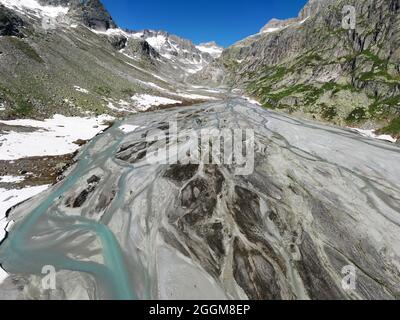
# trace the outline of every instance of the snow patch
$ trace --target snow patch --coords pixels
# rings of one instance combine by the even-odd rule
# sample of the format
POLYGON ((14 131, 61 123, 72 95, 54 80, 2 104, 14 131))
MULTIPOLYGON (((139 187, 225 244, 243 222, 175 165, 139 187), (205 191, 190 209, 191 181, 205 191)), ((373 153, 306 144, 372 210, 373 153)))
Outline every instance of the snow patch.
POLYGON ((150 87, 157 90, 165 92, 168 92, 168 90, 164 88, 163 88, 156 84, 152 82, 147 82, 137 79, 136 81, 141 84, 147 87, 150 87))
POLYGON ((388 141, 394 143, 398 142, 396 141, 398 140, 389 135, 378 135, 374 132, 376 132, 376 130, 365 130, 357 128, 350 128, 351 130, 356 132, 360 134, 365 137, 368 137, 380 140, 388 141))
POLYGON ((157 35, 157 36, 147 38, 146 40, 152 47, 158 51, 160 51, 161 50, 163 45, 167 42, 167 38, 165 36, 161 35, 157 35))
POLYGON ((25 177, 21 176, 0 176, 0 183, 17 183, 21 182, 25 180, 25 177))
POLYGON ((260 103, 254 99, 251 98, 246 96, 244 96, 242 97, 250 103, 253 104, 260 106, 261 106, 261 103, 260 103))
POLYGON ((86 89, 82 88, 78 86, 74 86, 74 89, 79 92, 86 94, 89 94, 89 91, 86 89))
POLYGON ((109 101, 108 105, 106 106, 110 109, 119 112, 136 113, 138 113, 134 110, 130 109, 130 104, 127 102, 123 100, 120 100, 118 103, 118 107, 115 106, 113 102, 109 101))
POLYGON ((310 16, 306 18, 298 23, 299 24, 301 25, 307 21, 310 17, 310 16))
POLYGON ((0 266, 0 283, 1 285, 4 281, 8 276, 8 275, 0 266))
POLYGON ((37 0, 0 0, 0 3, 6 7, 22 13, 22 14, 31 13, 35 16, 40 18, 45 17, 55 18, 61 15, 66 15, 70 9, 68 7, 58 6, 44 6, 40 4, 37 0))
POLYGON ((176 95, 182 98, 184 98, 192 100, 220 100, 217 98, 204 95, 197 94, 187 93, 178 92, 176 95))
POLYGON ((224 49, 216 46, 211 46, 199 45, 195 47, 201 51, 209 54, 214 58, 219 58, 222 54, 223 50, 224 49))
POLYGON ((0 103, 0 111, 4 111, 5 109, 5 104, 4 103, 0 103))
POLYGON ((119 28, 111 28, 104 31, 92 29, 89 30, 92 31, 92 32, 100 35, 110 36, 121 35, 126 37, 127 39, 135 35, 133 35, 119 28))
POLYGON ((135 103, 136 108, 141 111, 145 111, 152 107, 156 106, 167 105, 181 104, 183 102, 181 101, 175 100, 163 97, 149 95, 147 94, 137 94, 131 98, 135 103))
POLYGON ((0 160, 14 160, 27 157, 42 156, 54 156, 72 153, 78 150, 79 146, 73 143, 78 140, 88 140, 92 138, 100 132, 108 127, 103 122, 115 119, 105 115, 94 118, 92 117, 83 118, 79 117, 67 117, 60 115, 55 115, 52 119, 48 119, 44 121, 30 120, 22 120, 0 121, 1 123, 12 126, 26 126, 38 129, 33 132, 18 132, 10 131, 0 136, 0 160))
POLYGON ((272 27, 261 30, 260 34, 272 33, 283 30, 289 28, 293 26, 300 25, 304 24, 310 17, 308 17, 303 20, 295 22, 289 23, 288 24, 276 27, 272 27))
POLYGON ((262 32, 263 34, 266 33, 271 33, 284 29, 283 27, 275 27, 273 28, 268 28, 263 30, 262 32))

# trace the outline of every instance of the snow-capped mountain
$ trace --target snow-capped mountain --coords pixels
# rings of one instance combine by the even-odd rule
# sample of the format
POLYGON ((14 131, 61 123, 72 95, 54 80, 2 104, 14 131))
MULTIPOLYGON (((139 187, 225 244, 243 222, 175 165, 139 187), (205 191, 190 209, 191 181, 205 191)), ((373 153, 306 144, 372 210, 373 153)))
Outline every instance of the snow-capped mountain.
POLYGON ((169 33, 164 31, 145 30, 139 31, 135 31, 123 30, 119 28, 113 28, 105 31, 94 31, 98 34, 106 36, 115 47, 123 53, 136 59, 147 59, 158 65, 160 72, 168 73, 174 72, 174 77, 183 79, 200 71, 211 63, 222 54, 223 49, 214 43, 208 43, 197 46, 191 41, 169 33))
MULTIPOLYGON (((84 1, 74 0, 0 0, 0 4, 14 12, 46 27, 46 23, 52 23, 51 28, 62 27, 76 27, 80 25, 86 26, 92 31, 107 38, 114 47, 130 57, 137 59, 151 60, 153 65, 157 64, 161 73, 169 74, 173 73, 173 77, 181 80, 200 71, 212 62, 222 54, 223 49, 213 42, 197 45, 190 41, 164 31, 145 30, 141 31, 126 31, 117 27, 110 15, 99 0, 84 1)), ((19 34, 14 29, 13 34, 19 34)))
POLYGON ((81 23, 86 26, 98 30, 106 30, 110 28, 115 28, 116 26, 111 16, 107 11, 99 0, 82 1, 80 0, 0 0, 0 4, 25 16, 32 18, 40 18, 38 19, 48 18, 52 19, 50 23, 74 23, 76 22, 81 23))
POLYGON ((70 9, 68 5, 63 6, 61 5, 53 6, 55 5, 49 5, 43 4, 36 0, 0 0, 0 4, 4 5, 7 8, 15 11, 20 14, 38 18, 42 18, 47 17, 52 18, 56 18, 60 16, 64 16, 68 13, 70 9))
POLYGON ((192 42, 163 31, 131 31, 118 28, 110 15, 99 0, 0 0, 0 69, 0 97, 1 115, 6 118, 18 118, 28 115, 47 118, 57 112, 67 115, 96 110, 104 110, 108 112, 129 111, 129 106, 138 101, 131 98, 141 98, 143 94, 157 97, 157 102, 160 97, 176 101, 207 100, 213 94, 187 85, 186 79, 214 61, 213 56, 198 49, 192 42), (31 84, 37 82, 39 86, 33 89, 31 84), (41 81, 36 80, 39 73, 42 77, 41 81), (23 73, 24 81, 19 80, 23 73), (82 87, 86 90, 75 90, 82 87))
POLYGON ((149 43, 149 45, 155 49, 162 57, 179 68, 190 74, 197 73, 214 60, 215 56, 214 52, 207 51, 195 46, 192 41, 181 38, 163 31, 146 30, 133 33, 134 37, 142 39, 149 43))
POLYGON ((202 43, 195 47, 200 50, 200 51, 208 53, 214 58, 216 59, 220 57, 224 49, 223 47, 217 45, 217 43, 213 41, 214 42, 202 43))

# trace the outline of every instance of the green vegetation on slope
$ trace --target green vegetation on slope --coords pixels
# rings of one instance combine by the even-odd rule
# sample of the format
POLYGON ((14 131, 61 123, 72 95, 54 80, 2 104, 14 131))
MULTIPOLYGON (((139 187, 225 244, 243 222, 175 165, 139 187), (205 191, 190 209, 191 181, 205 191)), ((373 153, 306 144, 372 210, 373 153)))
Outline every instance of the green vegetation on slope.
POLYGON ((400 137, 400 117, 391 121, 391 123, 387 126, 378 131, 381 133, 384 134, 388 134, 400 137))
POLYGON ((40 63, 44 63, 43 59, 40 56, 27 42, 21 39, 14 37, 9 37, 8 40, 18 49, 22 52, 29 58, 30 58, 35 61, 40 63))

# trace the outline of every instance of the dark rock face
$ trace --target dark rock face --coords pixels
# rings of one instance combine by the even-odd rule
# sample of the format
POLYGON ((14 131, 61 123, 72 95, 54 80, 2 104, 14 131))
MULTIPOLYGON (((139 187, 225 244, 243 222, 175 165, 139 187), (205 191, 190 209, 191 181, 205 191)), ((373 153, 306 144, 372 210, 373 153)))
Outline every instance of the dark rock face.
POLYGON ((82 20, 85 25, 91 28, 98 30, 106 30, 110 28, 115 28, 116 26, 111 16, 99 0, 88 0, 83 2, 80 0, 78 5, 73 4, 73 7, 77 14, 82 17, 82 20))
POLYGON ((84 1, 64 0, 38 0, 38 1, 41 5, 58 6, 67 6, 75 2, 77 3, 81 2, 85 2, 84 1))
POLYGON ((126 47, 127 42, 128 40, 125 36, 121 35, 113 35, 108 37, 108 40, 111 44, 116 50, 120 50, 126 47))
POLYGON ((138 58, 147 60, 156 59, 160 57, 160 54, 152 47, 151 47, 147 41, 140 39, 130 39, 124 51, 128 54, 138 58))
POLYGON ((19 17, 10 10, 6 8, 2 5, 0 3, 0 36, 12 36, 23 37, 22 29, 24 25, 24 23, 20 17, 19 17))

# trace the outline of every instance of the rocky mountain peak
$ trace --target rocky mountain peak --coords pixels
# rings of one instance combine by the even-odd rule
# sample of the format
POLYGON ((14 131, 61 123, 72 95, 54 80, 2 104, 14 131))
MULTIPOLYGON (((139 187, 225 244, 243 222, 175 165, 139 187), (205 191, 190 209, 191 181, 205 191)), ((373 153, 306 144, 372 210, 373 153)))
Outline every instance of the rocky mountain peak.
POLYGON ((274 18, 269 21, 261 30, 260 33, 267 33, 277 31, 287 27, 293 23, 297 23, 303 21, 309 17, 318 14, 320 10, 333 1, 331 0, 309 0, 308 2, 299 13, 298 17, 283 20, 274 18))
POLYGON ((106 30, 110 28, 115 28, 117 27, 110 14, 99 0, 42 0, 40 1, 51 2, 68 3, 70 6, 70 14, 84 24, 89 27, 93 29, 100 30, 106 30))
POLYGON ((137 33, 137 35, 141 34, 141 38, 145 40, 164 57, 168 59, 175 58, 181 58, 191 62, 204 63, 210 62, 213 58, 209 54, 204 52, 194 45, 192 41, 177 36, 164 31, 145 30, 137 33))
POLYGON ((289 19, 283 20, 273 18, 261 29, 260 33, 265 33, 277 31, 286 27, 293 23, 298 21, 298 19, 296 18, 289 19))
POLYGON ((46 16, 55 17, 61 14, 66 15, 77 22, 82 23, 88 27, 97 30, 104 30, 117 27, 108 11, 104 7, 100 0, 32 0, 28 1, 16 0, 0 0, 0 3, 8 8, 16 11, 22 14, 33 14, 33 16, 46 16))

